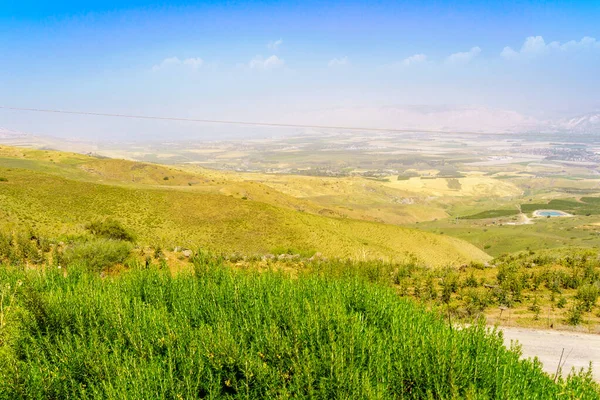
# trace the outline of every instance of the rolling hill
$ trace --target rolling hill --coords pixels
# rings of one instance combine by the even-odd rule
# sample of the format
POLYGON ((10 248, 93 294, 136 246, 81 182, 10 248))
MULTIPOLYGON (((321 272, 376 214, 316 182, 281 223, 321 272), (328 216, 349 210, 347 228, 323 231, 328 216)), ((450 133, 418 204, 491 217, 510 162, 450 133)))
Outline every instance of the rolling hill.
POLYGON ((101 159, 90 156, 60 152, 2 147, 0 151, 0 176, 7 180, 0 183, 0 215, 5 229, 29 228, 43 235, 56 238, 83 234, 85 224, 99 217, 113 217, 135 232, 139 245, 202 247, 213 251, 264 254, 276 248, 288 248, 303 252, 321 252, 324 256, 363 259, 382 258, 388 260, 401 261, 409 257, 415 257, 425 264, 435 266, 487 260, 489 256, 472 245, 460 240, 413 229, 347 218, 333 218, 317 214, 319 207, 308 201, 292 197, 256 182, 231 182, 170 167, 119 160, 101 159), (243 188, 251 188, 262 195, 244 195, 243 188))

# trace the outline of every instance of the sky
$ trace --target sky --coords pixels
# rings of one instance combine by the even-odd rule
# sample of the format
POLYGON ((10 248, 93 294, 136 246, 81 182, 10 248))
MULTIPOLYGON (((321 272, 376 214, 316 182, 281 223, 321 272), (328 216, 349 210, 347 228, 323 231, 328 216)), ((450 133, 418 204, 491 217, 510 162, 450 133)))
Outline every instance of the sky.
MULTIPOLYGON (((68 1, 0 1, 0 105, 4 106, 200 118, 297 123, 377 124, 377 109, 410 106, 481 107, 511 111, 541 119, 600 111, 600 1, 295 1, 238 1, 220 2, 116 0, 68 1), (356 109, 373 110, 372 118, 358 119, 356 109)), ((89 139, 107 138, 115 140, 150 137, 198 137, 231 134, 234 128, 220 128, 182 123, 162 123, 57 115, 46 115, 0 110, 0 127, 28 132, 89 139)))

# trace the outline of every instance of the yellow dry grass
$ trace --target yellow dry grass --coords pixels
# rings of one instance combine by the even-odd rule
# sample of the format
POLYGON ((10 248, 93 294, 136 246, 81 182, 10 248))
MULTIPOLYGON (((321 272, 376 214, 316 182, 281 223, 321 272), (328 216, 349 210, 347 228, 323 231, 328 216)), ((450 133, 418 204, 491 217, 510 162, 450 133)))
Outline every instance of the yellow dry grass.
MULTIPOLYGON (((56 152, 22 152, 17 149, 1 149, 0 174, 8 180, 0 184, 0 213, 4 225, 30 227, 48 236, 80 234, 84 224, 99 217, 114 217, 135 231, 142 245, 160 243, 166 246, 202 246, 216 251, 254 253, 265 253, 276 247, 321 252, 326 256, 359 259, 381 258, 393 261, 400 261, 413 256, 428 265, 436 266, 486 260, 489 256, 475 247, 461 240, 397 226, 345 218, 336 211, 324 212, 320 205, 309 199, 296 197, 274 189, 266 180, 262 182, 228 179, 231 175, 218 172, 207 173, 184 171, 172 167, 121 160, 102 159, 56 152)), ((357 196, 355 202, 363 202, 368 210, 369 196, 388 196, 387 189, 364 179, 326 179, 295 177, 286 184, 298 196, 300 186, 315 199, 330 195, 357 196)), ((286 187, 285 180, 272 186, 286 187)))
POLYGON ((457 179, 460 184, 460 189, 452 189, 447 178, 423 179, 418 177, 414 177, 407 180, 393 180, 390 177, 390 182, 382 185, 421 195, 426 195, 442 197, 500 197, 519 196, 523 191, 510 182, 477 175, 460 178, 449 178, 452 179, 457 179))

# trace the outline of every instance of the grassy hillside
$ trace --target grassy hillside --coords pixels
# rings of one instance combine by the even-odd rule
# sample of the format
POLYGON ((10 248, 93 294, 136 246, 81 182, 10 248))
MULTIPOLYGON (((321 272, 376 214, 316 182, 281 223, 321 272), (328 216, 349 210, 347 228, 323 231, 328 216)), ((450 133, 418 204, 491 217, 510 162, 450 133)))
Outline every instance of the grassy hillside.
MULTIPOLYGON (((279 207, 244 196, 239 198, 207 190, 194 189, 187 184, 173 189, 171 182, 186 182, 193 178, 185 173, 165 167, 110 160, 100 160, 85 156, 62 153, 4 148, 0 162, 0 176, 6 180, 0 183, 0 215, 6 227, 30 228, 48 237, 55 237, 81 234, 85 224, 100 217, 113 217, 135 233, 140 244, 168 246, 202 247, 221 252, 267 253, 276 248, 289 248, 304 252, 320 252, 329 257, 348 257, 356 259, 382 258, 400 261, 412 256, 429 265, 457 264, 490 258, 484 252, 461 240, 396 226, 345 219, 329 218, 283 206, 279 207), (133 168, 144 182, 126 183, 120 179, 133 168), (96 171, 101 170, 102 174, 90 172, 92 168, 96 171)), ((203 179, 199 176, 193 175, 197 183, 203 179)), ((263 197, 269 197, 263 187, 263 197)))
POLYGON ((416 226, 424 230, 440 233, 466 240, 494 256, 521 251, 526 249, 537 250, 567 247, 598 247, 599 241, 600 222, 597 217, 577 216, 571 218, 537 218, 533 224, 518 225, 496 224, 491 220, 478 220, 470 219, 446 220, 428 223, 421 223, 416 226))
POLYGON ((359 177, 341 177, 343 178, 292 175, 283 175, 248 173, 226 173, 220 172, 220 176, 225 179, 243 182, 254 182, 286 195, 292 198, 305 200, 319 207, 319 213, 329 215, 341 215, 349 218, 398 224, 441 218, 448 216, 440 204, 425 201, 426 194, 419 194, 413 191, 409 191, 388 186, 383 182, 375 181, 359 177))
POLYGON ((412 178, 406 181, 399 182, 395 176, 387 179, 376 180, 359 177, 340 177, 306 176, 282 174, 248 173, 212 170, 190 165, 177 167, 113 159, 100 159, 83 155, 42 150, 23 149, 0 146, 0 166, 31 169, 73 179, 135 187, 159 186, 186 191, 229 195, 314 214, 355 219, 399 225, 447 218, 450 210, 454 216, 474 214, 484 207, 507 207, 506 200, 519 195, 522 191, 508 182, 476 174, 454 179, 426 177, 431 179, 412 178))
POLYGON ((42 272, 0 268, 2 303, 0 310, 0 398, 96 398, 100 399, 201 398, 333 398, 422 399, 426 398, 509 399, 598 399, 597 387, 586 372, 555 381, 543 372, 538 361, 520 360, 518 349, 506 350, 499 332, 488 332, 481 324, 458 330, 446 324, 443 318, 397 296, 391 289, 356 279, 301 276, 293 281, 282 274, 234 271, 221 265, 218 258, 204 257, 194 259, 195 273, 172 276, 166 271, 135 269, 121 276, 104 278, 86 272, 76 265, 69 265, 67 276, 55 268, 42 272))

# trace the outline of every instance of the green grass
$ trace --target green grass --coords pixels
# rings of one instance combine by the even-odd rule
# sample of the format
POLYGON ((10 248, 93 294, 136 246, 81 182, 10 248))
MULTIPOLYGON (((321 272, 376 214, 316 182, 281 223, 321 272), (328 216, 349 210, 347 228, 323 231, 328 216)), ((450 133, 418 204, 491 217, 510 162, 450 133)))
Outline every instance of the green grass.
POLYGON ((510 216, 519 214, 518 210, 511 209, 507 210, 489 210, 468 216, 460 217, 460 219, 479 219, 498 218, 510 216))
POLYGON ((527 249, 536 250, 549 249, 565 247, 598 247, 598 233, 600 229, 600 225, 591 225, 600 223, 598 216, 577 216, 570 218, 538 218, 533 224, 521 225, 499 225, 486 220, 460 219, 455 221, 443 220, 415 225, 422 229, 434 232, 442 232, 446 235, 456 237, 467 241, 482 249, 488 246, 485 251, 494 257, 527 249))
POLYGON ((581 200, 582 201, 588 204, 592 205, 596 205, 600 207, 600 197, 582 197, 581 200))
POLYGON ((541 209, 553 209, 567 212, 576 215, 596 215, 600 214, 600 198, 594 197, 582 197, 580 202, 573 200, 555 199, 550 201, 546 204, 535 204, 530 203, 522 204, 521 207, 523 211, 529 213, 541 209))
POLYGON ((166 271, 137 269, 116 277, 101 278, 71 264, 66 275, 60 270, 26 271, 0 267, 1 296, 0 365, 0 398, 13 399, 42 398, 145 398, 403 398, 408 399, 459 398, 598 399, 597 387, 586 372, 556 382, 542 371, 539 362, 519 359, 519 351, 504 348, 501 335, 478 325, 458 330, 447 325, 441 317, 397 296, 393 290, 353 277, 334 278, 310 274, 292 280, 281 273, 236 271, 223 267, 219 259, 202 255, 195 259, 195 273, 172 276, 166 271))

